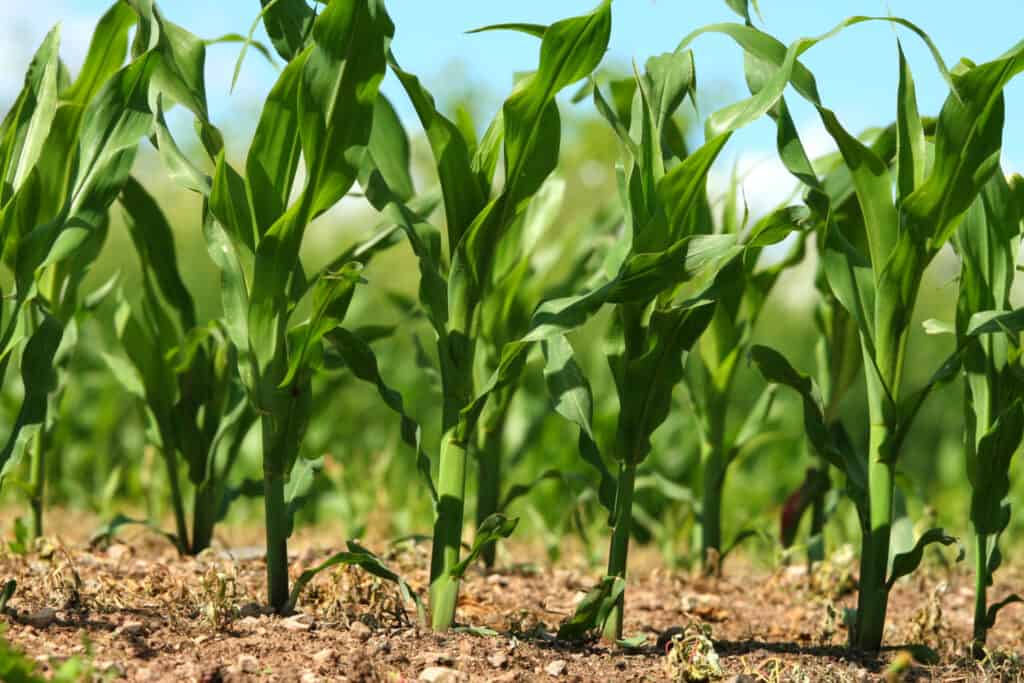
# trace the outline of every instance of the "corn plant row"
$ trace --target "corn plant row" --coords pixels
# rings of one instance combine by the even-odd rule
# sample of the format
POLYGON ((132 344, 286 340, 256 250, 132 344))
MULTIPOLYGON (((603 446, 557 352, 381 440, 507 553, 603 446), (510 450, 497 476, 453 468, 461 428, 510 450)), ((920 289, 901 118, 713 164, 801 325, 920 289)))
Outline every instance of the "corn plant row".
MULTIPOLYGON (((779 387, 798 393, 811 463, 804 482, 782 507, 781 544, 793 545, 803 513, 812 512, 809 560, 822 559, 824 527, 840 492, 854 505, 862 532, 859 596, 850 631, 852 646, 869 651, 881 648, 889 593, 897 580, 917 569, 927 545, 958 543, 942 529, 927 530, 906 553, 891 550, 897 463, 915 416, 933 391, 963 376, 976 586, 974 650, 980 656, 999 610, 1020 597, 989 604, 987 591, 1002 560, 998 539, 1010 523, 1010 461, 1024 439, 1020 338, 1024 314, 1010 305, 1024 212, 1024 180, 1005 178, 999 164, 1005 117, 1002 89, 1024 68, 1024 42, 989 63, 947 65, 925 32, 903 18, 852 17, 823 35, 784 44, 755 26, 745 2, 728 1, 743 21, 702 27, 625 79, 609 77, 601 67, 612 32, 612 2, 550 25, 504 24, 477 29, 522 31, 539 42, 537 69, 519 79, 481 136, 470 117, 447 118, 417 76, 401 68, 391 46, 402 39, 381 0, 261 0, 259 15, 283 67, 265 100, 243 161, 231 159, 207 105, 204 40, 166 19, 151 0, 122 0, 104 14, 76 80, 59 58, 59 29, 49 33, 29 66, 23 90, 0 125, 0 254, 12 282, 0 310, 0 373, 20 375, 21 400, 0 457, 5 480, 27 452, 33 532, 41 536, 47 449, 83 321, 112 297, 117 348, 102 353, 112 375, 138 401, 166 470, 175 530, 165 534, 184 555, 202 551, 237 495, 264 498, 268 605, 287 613, 316 572, 344 562, 394 582, 436 631, 455 624, 460 581, 477 557, 494 566, 497 542, 517 527, 507 507, 543 480, 569 481, 580 473, 549 469, 532 482, 511 483, 504 438, 513 398, 530 376, 541 376, 555 412, 578 432, 577 451, 608 525, 607 571, 558 632, 568 640, 597 634, 624 645, 625 592, 636 492, 659 427, 680 416, 677 387, 689 394, 700 450, 700 561, 713 573, 749 530, 726 542, 721 532, 728 468, 776 439, 779 387), (356 541, 290 583, 287 541, 320 464, 302 445, 317 406, 313 379, 341 372, 372 386, 395 417, 434 507, 428 602, 356 541), (910 66, 898 44, 895 123, 856 137, 822 99, 814 76, 800 60, 809 49, 852 25, 885 21, 925 43, 950 92, 935 118, 920 115, 910 66), (421 355, 418 372, 440 378, 440 422, 430 442, 371 345, 396 330, 347 319, 374 257, 407 244, 419 269, 416 307, 434 336, 434 356, 421 355), (750 222, 732 189, 717 219, 707 177, 735 132, 764 117, 775 124, 779 159, 802 187, 801 199, 750 222), (565 225, 559 161, 563 109, 589 101, 616 139, 618 194, 591 225, 565 225), (166 178, 198 196, 193 223, 221 277, 221 314, 202 323, 175 256, 175 230, 132 168, 142 139, 156 147, 166 178), (815 374, 803 374, 779 351, 753 343, 757 321, 782 272, 802 261, 811 244, 817 257, 815 374), (951 243, 962 264, 954 322, 928 321, 928 332, 954 334, 956 349, 925 385, 908 390, 903 380, 914 312, 926 268, 951 243), (679 111, 697 97, 697 39, 723 33, 742 51, 748 96, 707 116, 701 145, 687 145, 679 111), (299 256, 310 224, 354 194, 384 217, 369 237, 310 273, 299 256), (112 281, 83 294, 83 282, 105 241, 116 201, 142 268, 140 296, 112 281), (614 434, 606 436, 594 422, 594 382, 577 352, 596 326, 604 326, 602 348, 617 399, 614 434), (422 129, 439 186, 418 190, 412 173, 409 135, 380 86, 388 72, 395 76, 422 129), (788 87, 812 106, 839 151, 828 159, 810 160, 783 94, 788 87), (734 416, 736 375, 748 357, 766 382, 743 421, 734 416), (250 430, 259 437, 262 481, 238 482, 235 466, 250 430), (175 106, 192 115, 200 145, 186 152, 167 125, 165 113, 175 106), (853 425, 843 414, 843 400, 863 375, 870 425, 853 425), (477 462, 475 541, 463 556, 468 477, 477 462), (767 259, 765 249, 789 239, 785 255, 767 259), (867 432, 867 452, 857 450, 854 429, 867 432), (576 85, 572 106, 557 97, 576 85)), ((105 532, 125 523, 159 524, 120 516, 105 532)))

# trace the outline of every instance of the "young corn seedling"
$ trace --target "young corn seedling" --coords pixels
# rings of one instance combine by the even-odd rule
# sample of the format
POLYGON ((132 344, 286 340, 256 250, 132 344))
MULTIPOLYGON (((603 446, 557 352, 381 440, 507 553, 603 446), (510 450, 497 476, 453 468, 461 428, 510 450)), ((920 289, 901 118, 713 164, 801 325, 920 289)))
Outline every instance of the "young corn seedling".
MULTIPOLYGON (((812 380, 793 369, 780 355, 762 347, 753 348, 753 357, 767 379, 791 386, 803 395, 805 425, 817 451, 845 471, 863 530, 859 600, 851 642, 863 650, 877 650, 881 645, 889 591, 896 580, 917 568, 927 544, 955 542, 939 528, 924 532, 911 550, 890 559, 896 464, 911 422, 932 388, 954 376, 958 357, 950 358, 924 387, 905 396, 902 391, 902 375, 913 310, 925 268, 951 236, 969 206, 996 168, 1003 124, 1002 88, 1024 65, 1024 43, 996 60, 976 67, 962 62, 953 73, 948 72, 925 34, 905 20, 885 18, 912 28, 927 41, 951 90, 935 126, 933 161, 928 165, 925 129, 918 113, 910 70, 900 50, 896 125, 898 145, 894 170, 871 149, 845 131, 834 114, 821 103, 813 76, 805 70, 794 70, 793 84, 798 93, 814 105, 848 167, 863 220, 864 234, 843 234, 854 225, 827 225, 825 268, 831 290, 857 322, 864 361, 871 426, 867 459, 858 458, 848 443, 825 429, 819 393, 812 380)), ((722 29, 750 53, 770 63, 780 64, 782 45, 757 29, 736 25, 722 29)), ((821 38, 802 41, 808 46, 849 25, 871 19, 856 16, 821 38)), ((791 140, 794 134, 780 129, 780 135, 791 140)))
MULTIPOLYGON (((804 249, 803 235, 799 235, 791 253, 769 266, 755 270, 760 248, 750 247, 742 260, 734 261, 722 271, 716 288, 717 304, 714 315, 691 360, 692 371, 686 377, 690 395, 699 419, 703 492, 700 510, 701 528, 701 560, 706 572, 718 572, 726 555, 753 531, 742 532, 727 546, 723 546, 721 525, 724 483, 729 466, 779 435, 769 428, 770 414, 777 388, 769 383, 751 408, 738 431, 730 433, 727 425, 729 406, 734 403, 733 389, 737 370, 750 345, 751 335, 768 296, 782 271, 802 260, 804 249)), ((736 212, 736 188, 735 184, 727 197, 720 233, 740 236, 745 229, 736 212)), ((714 230, 708 213, 700 230, 714 230)), ((780 214, 792 219, 798 218, 795 214, 780 214)))
POLYGON ((194 302, 179 273, 172 230, 159 206, 140 183, 129 178, 120 195, 126 223, 142 265, 142 300, 137 309, 122 297, 115 319, 117 332, 128 361, 118 355, 103 354, 120 383, 144 403, 151 427, 151 438, 160 451, 166 467, 176 528, 172 537, 181 554, 197 554, 210 545, 215 524, 226 514, 229 501, 237 492, 228 488, 228 477, 255 416, 237 376, 236 355, 218 321, 203 326, 197 323, 194 302), (192 488, 191 525, 187 521, 185 498, 179 472, 184 462, 192 488))
MULTIPOLYGON (((156 142, 172 176, 204 197, 204 233, 211 256, 221 271, 225 328, 238 356, 239 374, 259 420, 261 433, 269 605, 282 612, 290 607, 287 547, 295 511, 301 502, 300 490, 309 480, 299 453, 311 410, 311 376, 321 365, 327 335, 339 335, 362 268, 357 259, 331 266, 308 279, 298 256, 307 226, 343 198, 355 181, 371 136, 393 25, 378 0, 334 0, 317 17, 304 2, 280 2, 263 15, 276 49, 288 62, 265 101, 242 175, 227 162, 219 131, 210 124, 204 108, 194 108, 204 149, 214 162, 214 177, 206 177, 182 154, 164 125, 159 128, 156 142), (309 301, 308 317, 300 317, 299 303, 309 301), (305 177, 297 179, 300 157, 304 163, 305 177), (293 21, 307 28, 291 32, 293 21), (289 202, 298 183, 297 198, 289 202)), ((187 41, 201 73, 203 44, 190 36, 187 41)))
POLYGON ((434 630, 447 630, 454 618, 460 579, 470 561, 489 542, 512 531, 516 522, 496 513, 481 522, 471 556, 460 561, 468 453, 480 415, 491 396, 509 386, 521 372, 528 344, 515 342, 503 349, 494 372, 482 388, 473 378, 478 365, 481 309, 492 290, 498 253, 538 190, 557 164, 561 129, 555 95, 566 87, 590 74, 599 63, 607 46, 611 25, 610 2, 604 1, 590 14, 524 30, 541 38, 539 69, 519 82, 481 141, 443 116, 416 77, 402 70, 392 57, 390 66, 408 95, 423 126, 436 163, 445 211, 447 254, 443 254, 440 231, 409 209, 389 173, 386 138, 371 152, 361 183, 370 202, 402 227, 418 259, 421 277, 419 297, 436 337, 442 389, 442 427, 437 486, 430 485, 435 505, 430 601, 431 620, 434 630), (492 195, 491 189, 498 157, 504 151, 504 184, 492 195))
MULTIPOLYGON (((1024 437, 1024 375, 1021 368, 1020 326, 1013 323, 1010 297, 1020 245, 1022 206, 1001 172, 996 171, 968 210, 953 240, 961 262, 955 328, 965 381, 964 405, 966 422, 965 447, 967 473, 971 486, 970 518, 974 534, 975 603, 972 648, 975 657, 984 658, 987 635, 1003 606, 1023 600, 1017 593, 989 606, 988 589, 1003 559, 998 540, 1010 522, 1010 464, 1024 437)), ((929 320, 925 329, 943 331, 949 328, 929 320)), ((1013 180, 1020 191, 1022 179, 1016 175, 1013 180)))
MULTIPOLYGON (((607 575, 559 631, 565 637, 578 637, 599 628, 608 641, 621 639, 627 561, 637 469, 650 452, 652 434, 669 416, 673 388, 683 380, 683 361, 711 322, 734 258, 743 250, 735 234, 713 234, 705 202, 707 173, 733 131, 754 121, 774 106, 793 72, 799 43, 786 52, 783 66, 755 95, 714 113, 707 121, 704 145, 683 159, 676 158, 671 145, 662 145, 673 113, 695 85, 693 57, 683 44, 678 51, 650 59, 643 76, 637 75, 629 129, 596 87, 593 94, 598 109, 617 133, 625 159, 620 184, 626 219, 626 235, 606 263, 607 282, 587 293, 546 303, 535 313, 533 329, 527 338, 543 339, 547 364, 545 372, 558 412, 580 426, 580 455, 600 472, 599 500, 610 512, 611 537, 607 575), (618 471, 613 475, 603 461, 591 424, 591 396, 589 384, 572 357, 572 348, 564 335, 581 324, 607 303, 613 305, 610 364, 620 404, 612 456, 618 471)), ((794 230, 801 211, 786 208, 772 214, 754 226, 745 245, 750 256, 794 230)))
POLYGON ((104 242, 108 224, 108 209, 128 177, 139 140, 151 132, 154 118, 149 95, 158 85, 188 93, 188 84, 182 81, 174 45, 143 42, 143 29, 137 33, 130 63, 124 66, 130 30, 147 9, 137 4, 119 2, 112 5, 97 25, 82 69, 73 83, 58 54, 59 28, 51 31, 34 57, 22 91, 0 126, 0 227, 3 243, 3 261, 13 274, 13 292, 5 296, 0 345, 0 372, 4 371, 20 347, 20 372, 25 392, 13 427, 0 453, 0 470, 5 476, 28 448, 33 452, 32 489, 35 532, 41 532, 45 440, 48 405, 61 387, 58 350, 74 344, 76 316, 89 307, 79 294, 82 278, 104 242))

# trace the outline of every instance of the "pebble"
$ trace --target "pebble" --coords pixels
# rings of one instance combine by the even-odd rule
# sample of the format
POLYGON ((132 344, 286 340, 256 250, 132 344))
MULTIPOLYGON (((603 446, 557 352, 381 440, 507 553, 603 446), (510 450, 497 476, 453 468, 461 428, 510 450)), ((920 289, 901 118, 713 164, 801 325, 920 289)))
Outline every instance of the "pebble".
POLYGON ((313 619, 310 615, 304 614, 301 614, 283 619, 281 623, 285 629, 295 631, 306 631, 310 630, 313 624, 313 619))
POLYGON ((493 668, 503 668, 507 665, 508 661, 508 657, 504 654, 499 652, 492 655, 487 658, 487 660, 493 668))
POLYGON ((29 615, 24 618, 24 623, 37 629, 44 629, 56 622, 57 614, 53 608, 45 607, 29 615))
POLYGON ((427 664, 441 666, 441 667, 453 664, 455 660, 449 655, 442 652, 427 652, 422 655, 422 660, 427 664))
POLYGON ((116 543, 108 546, 106 553, 108 558, 115 561, 118 561, 131 555, 132 551, 130 546, 124 544, 116 543))
POLYGON ((326 648, 312 655, 312 661, 318 666, 325 667, 333 663, 337 658, 337 652, 330 648, 326 648))
POLYGON ((257 659, 250 655, 243 654, 239 657, 237 665, 238 670, 244 673, 256 673, 259 667, 257 659))
POLYGON ((372 634, 372 629, 364 623, 360 621, 354 621, 349 627, 350 634, 358 640, 364 642, 370 638, 372 634))
POLYGON ((304 672, 300 678, 300 683, 319 683, 322 679, 314 673, 309 671, 306 672, 304 672))
POLYGON ((140 636, 144 631, 144 626, 142 622, 136 621, 131 621, 123 624, 115 630, 115 634, 119 634, 131 637, 140 636))
POLYGON ((428 683, 463 683, 469 680, 468 676, 454 669, 437 666, 425 668, 419 675, 418 680, 428 683))
POLYGON ((545 670, 549 675, 557 677, 563 675, 566 671, 568 666, 566 660, 555 660, 549 663, 545 668, 545 670))

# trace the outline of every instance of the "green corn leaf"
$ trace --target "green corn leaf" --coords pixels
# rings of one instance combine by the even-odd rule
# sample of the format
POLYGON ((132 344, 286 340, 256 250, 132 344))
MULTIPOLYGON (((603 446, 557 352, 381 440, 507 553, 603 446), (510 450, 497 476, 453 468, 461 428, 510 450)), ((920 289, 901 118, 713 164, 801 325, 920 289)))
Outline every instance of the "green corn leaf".
POLYGON ((125 210, 125 221, 142 263, 144 276, 153 279, 161 294, 175 309, 180 317, 181 329, 187 331, 196 326, 195 305, 181 277, 178 266, 172 229, 156 202, 143 186, 133 178, 128 178, 121 190, 120 201, 125 210))
POLYGON ((646 346, 642 351, 612 355, 609 359, 620 400, 621 415, 618 421, 617 446, 616 457, 629 465, 636 465, 643 461, 651 450, 650 437, 667 418, 672 408, 672 392, 683 377, 683 359, 710 324, 715 311, 715 304, 706 300, 696 301, 667 309, 655 308, 647 327, 646 346))
POLYGON ((401 439, 415 450, 417 468, 427 485, 433 501, 437 504, 438 496, 431 476, 430 459, 423 449, 421 427, 407 414, 401 394, 386 384, 381 376, 377 359, 372 349, 364 339, 339 326, 326 336, 331 345, 345 360, 346 364, 355 376, 361 380, 375 385, 384 403, 401 418, 401 439))
MULTIPOLYGON (((246 160, 245 173, 258 235, 262 236, 283 213, 291 194, 301 154, 298 101, 302 75, 308 51, 289 62, 273 86, 264 103, 246 160)), ((231 194, 237 203, 235 211, 241 213, 249 202, 242 202, 244 195, 236 189, 231 194)), ((232 227, 244 222, 237 220, 231 222, 232 227)), ((247 243, 253 242, 250 229, 247 243)), ((223 223, 226 218, 218 213, 223 223)), ((253 219, 246 217, 245 224, 253 219)), ((233 184, 241 184, 235 179, 233 184)))
POLYGON ((541 346, 545 358, 544 375, 549 394, 554 402, 555 411, 579 428, 579 452, 584 461, 595 468, 599 476, 598 500, 610 515, 614 509, 616 485, 615 479, 607 467, 600 453, 593 430, 593 399, 590 384, 575 360, 571 346, 565 336, 555 335, 545 340, 541 346))
POLYGON ((548 27, 546 25, 527 23, 499 23, 473 29, 466 32, 468 34, 473 34, 491 31, 504 30, 520 32, 542 39, 548 27))
POLYGON ((812 446, 819 455, 846 475, 853 490, 859 492, 854 501, 866 502, 867 480, 866 464, 839 441, 836 434, 825 421, 820 391, 812 379, 796 370, 781 354, 765 346, 755 345, 750 348, 750 358, 766 380, 794 389, 802 399, 804 427, 812 446))
POLYGON ((301 370, 305 370, 313 350, 327 334, 339 327, 344 320, 353 296, 356 284, 364 282, 361 277, 362 263, 352 262, 344 265, 339 271, 324 273, 310 289, 312 308, 310 318, 303 326, 301 346, 290 351, 288 371, 277 387, 282 388, 290 384, 301 370))
POLYGON ((411 201, 414 191, 413 180, 411 174, 409 141, 398 115, 386 97, 379 95, 375 102, 371 135, 368 143, 377 168, 395 194, 404 201, 411 201))
POLYGON ((261 14, 266 31, 276 51, 285 61, 290 62, 306 47, 311 37, 316 13, 304 0, 260 0, 262 8, 261 14))
POLYGON ((940 113, 935 134, 934 162, 927 178, 903 204, 912 226, 928 239, 930 248, 936 251, 949 239, 960 218, 998 167, 1004 117, 1003 87, 1024 68, 1024 40, 1001 57, 953 76, 955 90, 947 98, 940 113))
POLYGON ((59 25, 49 32, 30 63, 22 93, 11 114, 15 115, 9 134, 14 138, 0 147, 0 177, 5 190, 0 195, 0 206, 8 191, 16 191, 24 182, 29 172, 37 163, 55 117, 58 99, 59 45, 60 33, 59 25))
POLYGON ((58 376, 53 361, 61 342, 65 327, 51 316, 42 311, 41 319, 27 340, 20 363, 20 373, 25 392, 16 418, 0 454, 0 484, 20 458, 32 436, 40 427, 46 418, 48 395, 57 388, 58 376))
POLYGON ((577 606, 576 612, 559 626, 558 637, 561 640, 573 641, 587 638, 593 631, 602 628, 611 610, 622 597, 625 590, 625 580, 621 577, 605 576, 585 597, 577 606))
POLYGON ((898 41, 898 48, 900 72, 897 100, 898 170, 897 180, 898 196, 902 200, 908 197, 924 181, 926 166, 926 144, 923 126, 918 111, 914 84, 910 69, 901 46, 898 41))
MULTIPOLYGON (((920 565, 925 548, 929 545, 937 543, 947 546, 954 544, 959 545, 959 541, 954 537, 947 535, 942 528, 934 528, 927 531, 918 538, 913 548, 907 552, 898 554, 893 558, 890 576, 886 582, 886 589, 890 590, 898 579, 911 573, 920 565)), ((957 561, 963 560, 964 550, 960 545, 957 561)))
POLYGON ((973 528, 980 534, 1000 534, 1009 522, 1003 503, 1010 491, 1010 463, 1024 438, 1024 407, 1018 398, 1001 414, 997 416, 992 425, 980 438, 975 449, 974 458, 969 468, 972 474, 971 483, 975 491, 971 505, 971 520, 973 528))
POLYGON ((74 83, 62 95, 62 99, 73 102, 77 105, 83 107, 90 102, 103 85, 124 63, 128 48, 128 37, 130 29, 136 24, 137 14, 124 2, 114 2, 102 16, 93 32, 84 62, 74 83))
POLYGON ((444 199, 449 244, 452 249, 460 242, 465 231, 486 203, 488 188, 473 168, 466 140, 456 125, 438 111, 434 99, 421 84, 417 77, 401 69, 392 55, 390 59, 391 70, 398 78, 414 107, 426 134, 434 159, 444 199))
POLYGON ((501 539, 510 537, 519 523, 519 518, 510 518, 501 513, 493 513, 481 522, 477 530, 472 547, 466 557, 449 570, 451 577, 462 578, 467 570, 482 552, 485 547, 501 539))
POLYGON ((1016 603, 1024 603, 1024 598, 1015 593, 1008 596, 1002 600, 989 606, 986 616, 986 624, 989 629, 994 628, 997 616, 1002 609, 1007 606, 1016 603))

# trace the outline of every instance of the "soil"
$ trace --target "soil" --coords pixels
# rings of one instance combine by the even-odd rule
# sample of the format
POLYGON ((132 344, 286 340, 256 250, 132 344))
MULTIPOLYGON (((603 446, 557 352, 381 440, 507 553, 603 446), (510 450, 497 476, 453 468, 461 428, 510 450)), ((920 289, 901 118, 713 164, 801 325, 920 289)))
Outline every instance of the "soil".
MULTIPOLYGON (((0 556, 0 579, 16 579, 17 590, 7 607, 5 637, 38 662, 39 671, 47 675, 72 655, 88 659, 98 676, 135 681, 558 681, 687 681, 664 654, 674 629, 707 625, 726 681, 1024 681, 1024 606, 1008 606, 990 637, 990 658, 980 663, 965 655, 972 615, 972 582, 963 564, 947 568, 934 558, 919 574, 898 584, 891 597, 885 651, 874 656, 848 650, 841 609, 854 606, 855 562, 839 554, 810 574, 801 565, 763 570, 732 557, 720 579, 661 569, 657 557, 640 548, 633 558, 627 596, 625 635, 646 635, 647 645, 632 653, 596 641, 576 644, 558 641, 553 633, 601 573, 565 561, 554 567, 502 566, 488 575, 480 567, 469 572, 460 596, 458 618, 477 630, 438 635, 416 625, 415 610, 404 606, 393 585, 350 568, 329 568, 311 582, 294 616, 283 618, 260 609, 265 567, 257 547, 211 550, 196 558, 182 558, 150 534, 125 531, 117 544, 91 549, 84 542, 44 541, 34 553, 0 556)), ((427 548, 411 545, 389 550, 385 544, 368 543, 422 595, 426 593, 427 548)), ((328 556, 331 550, 314 545, 318 534, 306 530, 294 544, 293 577, 328 556)), ((1024 574, 1018 566, 1002 568, 990 594, 997 599, 1024 586, 1024 574)))

